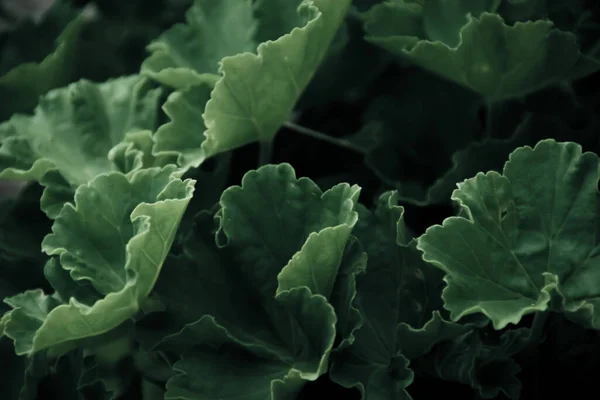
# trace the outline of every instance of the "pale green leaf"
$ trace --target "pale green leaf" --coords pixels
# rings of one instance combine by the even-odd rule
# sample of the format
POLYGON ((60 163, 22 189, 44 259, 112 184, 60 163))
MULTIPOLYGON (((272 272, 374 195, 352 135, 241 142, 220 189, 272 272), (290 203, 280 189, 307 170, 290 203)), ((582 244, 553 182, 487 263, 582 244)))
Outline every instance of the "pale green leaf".
POLYGON ((126 133, 122 141, 112 148, 108 153, 107 157, 113 165, 116 170, 125 174, 129 174, 141 169, 147 168, 158 167, 176 163, 175 157, 166 155, 156 156, 152 154, 152 149, 155 143, 152 132, 147 129, 142 131, 131 131, 126 133))
POLYGON ((156 144, 153 149, 154 153, 160 155, 177 156, 178 165, 189 166, 202 156, 202 144, 205 138, 203 134, 205 128, 203 114, 206 104, 210 97, 212 86, 203 84, 189 87, 171 94, 163 106, 164 111, 171 121, 159 127, 155 135, 156 144))
POLYGON ((33 116, 16 115, 8 121, 0 126, 0 178, 11 179, 29 179, 40 180, 49 169, 57 169, 70 185, 75 187, 88 181, 100 174, 116 169, 108 156, 111 149, 123 141, 128 132, 155 128, 159 90, 151 88, 146 79, 138 76, 129 76, 98 84, 83 80, 63 88, 51 91, 42 98, 33 116))
POLYGON ((325 55, 331 42, 343 20, 350 4, 349 0, 314 0, 303 2, 298 11, 312 16, 305 26, 293 29, 290 33, 274 41, 261 43, 256 54, 245 53, 223 59, 220 71, 224 76, 215 86, 205 110, 206 139, 202 146, 205 157, 236 148, 248 143, 258 141, 271 141, 282 123, 287 120, 296 102, 312 78, 325 55))
POLYGON ((10 312, 4 333, 14 340, 17 354, 30 354, 56 346, 64 348, 74 341, 102 334, 113 329, 136 314, 154 286, 175 235, 180 220, 193 193, 193 180, 181 181, 173 166, 140 170, 128 176, 115 172, 102 175, 78 187, 73 204, 67 202, 53 224, 52 233, 45 238, 42 247, 47 254, 59 257, 61 266, 67 271, 74 282, 92 285, 88 289, 101 299, 87 305, 88 298, 69 297, 68 304, 59 304, 39 291, 27 292, 7 300, 14 309, 10 312))
MULTIPOLYGON (((282 123, 287 120, 296 102, 313 77, 343 21, 350 4, 350 0, 308 0, 301 3, 297 10, 298 18, 293 23, 303 22, 300 26, 290 25, 288 33, 274 40, 264 42, 259 45, 256 53, 246 52, 233 53, 222 59, 219 69, 219 78, 202 113, 203 121, 186 119, 179 124, 193 126, 195 130, 189 130, 179 139, 168 140, 176 145, 167 145, 158 141, 155 151, 172 153, 179 151, 184 154, 180 159, 183 167, 197 166, 213 155, 234 149, 249 143, 259 141, 267 142, 272 140, 282 123), (189 143, 187 149, 180 148, 183 143, 189 143)), ((188 103, 181 101, 177 107, 184 107, 188 103)), ((167 140, 164 133, 159 139, 167 140)), ((288 7, 281 7, 286 12, 288 7)))
POLYGON ((215 82, 219 79, 218 70, 220 62, 224 57, 255 50, 257 45, 253 37, 256 29, 251 0, 195 0, 186 14, 186 23, 174 25, 148 46, 151 56, 145 60, 141 67, 142 73, 164 84, 177 89, 184 89, 193 85, 215 82))

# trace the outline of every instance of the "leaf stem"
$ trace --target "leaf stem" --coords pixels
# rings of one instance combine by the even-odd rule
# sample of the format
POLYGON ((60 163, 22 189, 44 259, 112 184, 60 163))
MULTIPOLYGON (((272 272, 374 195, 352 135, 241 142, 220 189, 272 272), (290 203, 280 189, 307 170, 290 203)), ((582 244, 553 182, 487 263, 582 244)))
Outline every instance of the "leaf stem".
POLYGON ((273 141, 271 140, 269 141, 260 141, 259 143, 260 147, 259 152, 259 158, 258 163, 259 167, 269 164, 272 160, 273 148, 273 141))
POLYGON ((536 351, 544 335, 545 331, 546 323, 550 315, 550 312, 547 311, 543 312, 537 312, 534 317, 530 330, 529 336, 527 339, 527 343, 520 353, 520 357, 529 364, 535 364, 537 358, 536 351))
POLYGON ((356 152, 365 156, 366 150, 354 144, 347 140, 333 137, 318 131, 302 126, 290 121, 285 121, 283 126, 291 130, 312 138, 327 142, 336 146, 356 152))
POLYGON ((537 312, 534 316, 533 322, 532 322, 530 334, 528 340, 528 347, 537 346, 538 343, 542 338, 544 334, 546 323, 550 315, 550 312, 546 311, 544 312, 537 312))

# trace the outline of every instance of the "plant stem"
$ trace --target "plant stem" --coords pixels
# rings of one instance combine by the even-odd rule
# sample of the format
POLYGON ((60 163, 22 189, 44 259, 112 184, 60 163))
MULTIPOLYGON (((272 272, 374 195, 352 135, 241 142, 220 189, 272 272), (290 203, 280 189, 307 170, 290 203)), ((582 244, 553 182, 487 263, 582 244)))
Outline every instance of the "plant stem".
POLYGON ((259 154, 259 158, 258 163, 259 167, 269 164, 272 160, 273 146, 273 142, 272 140, 270 141, 260 141, 259 143, 260 147, 259 154))
POLYGON ((287 121, 282 125, 289 129, 309 137, 324 141, 337 146, 343 148, 362 154, 366 154, 366 150, 360 147, 355 145, 349 141, 344 139, 336 138, 315 130, 301 126, 290 121, 287 121))
POLYGON ((537 358, 536 355, 536 351, 540 341, 543 336, 545 331, 546 323, 551 313, 547 311, 545 312, 537 312, 534 317, 532 324, 530 328, 530 333, 528 338, 527 343, 521 352, 520 355, 523 360, 531 364, 535 363, 537 358))
POLYGON ((531 327, 530 335, 528 341, 529 342, 528 347, 535 346, 542 337, 544 333, 546 323, 551 313, 547 311, 545 312, 539 312, 535 314, 531 327))

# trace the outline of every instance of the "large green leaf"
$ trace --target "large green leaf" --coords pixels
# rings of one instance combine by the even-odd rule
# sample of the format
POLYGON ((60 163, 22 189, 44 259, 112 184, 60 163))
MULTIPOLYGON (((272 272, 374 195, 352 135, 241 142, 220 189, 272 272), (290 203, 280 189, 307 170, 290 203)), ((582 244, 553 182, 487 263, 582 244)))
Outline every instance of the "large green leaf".
POLYGON ((510 323, 517 324, 525 314, 553 309, 588 327, 599 327, 597 274, 594 267, 598 252, 598 157, 591 153, 582 154, 581 146, 573 143, 558 143, 553 140, 543 140, 534 147, 519 148, 511 154, 502 174, 494 172, 480 173, 460 184, 452 197, 462 208, 462 216, 447 218, 442 225, 433 226, 420 238, 418 246, 424 253, 424 259, 446 272, 447 287, 443 294, 446 307, 455 321, 468 314, 483 313, 491 319, 496 329, 501 329, 510 323), (552 297, 558 300, 549 305, 552 297))
POLYGON ((141 69, 143 73, 164 84, 180 90, 199 83, 216 82, 219 78, 218 71, 219 63, 224 57, 255 50, 257 45, 253 38, 256 28, 256 22, 253 17, 252 0, 223 0, 219 1, 203 0, 196 0, 186 14, 186 23, 174 25, 148 46, 148 50, 153 54, 143 62, 141 69))
POLYGON ((43 97, 33 116, 16 115, 7 122, 0 126, 0 137, 2 141, 2 160, 0 177, 6 179, 30 179, 39 180, 49 168, 56 168, 66 180, 75 187, 88 181, 100 174, 115 169, 107 156, 111 148, 124 140, 127 132, 155 128, 159 91, 151 88, 146 79, 138 76, 129 76, 98 84, 83 80, 60 89, 53 90, 43 97))
MULTIPOLYGON (((155 152, 183 152, 180 162, 184 167, 198 166, 208 157, 257 141, 267 142, 271 141, 283 122, 287 120, 296 102, 316 72, 346 14, 351 0, 308 0, 301 3, 297 10, 297 18, 290 18, 290 8, 296 8, 299 2, 271 0, 266 2, 276 4, 272 11, 266 13, 264 1, 258 3, 257 17, 274 19, 273 11, 285 15, 284 20, 291 20, 286 35, 259 44, 256 53, 246 52, 233 53, 221 60, 218 79, 205 106, 203 114, 199 115, 176 111, 176 107, 185 107, 187 103, 183 101, 170 105, 175 124, 196 127, 169 139, 167 144, 160 141, 167 140, 166 135, 160 136, 155 152)), ((274 32, 261 30, 259 21, 259 35, 267 37, 274 32)), ((188 58, 185 66, 190 67, 188 58)))
POLYGON ((454 2, 430 1, 424 3, 408 0, 390 0, 383 4, 376 6, 367 13, 365 26, 368 40, 433 72, 482 94, 491 101, 521 96, 547 86, 566 80, 579 78, 600 69, 600 62, 581 54, 575 34, 556 30, 550 20, 544 20, 518 22, 513 25, 507 25, 500 15, 491 13, 497 8, 499 1, 476 2, 458 1, 454 2))
POLYGON ((105 172, 118 171, 126 173, 169 161, 162 156, 157 163, 151 152, 153 143, 149 133, 137 132, 144 129, 155 130, 157 118, 159 90, 152 88, 147 79, 136 76, 129 76, 98 84, 83 80, 63 88, 51 91, 42 98, 33 116, 16 114, 8 121, 0 125, 0 178, 18 180, 36 180, 48 188, 42 201, 42 207, 53 219, 61 208, 65 197, 64 192, 71 192, 78 186, 105 172))
POLYGON ((376 400, 411 399, 405 389, 413 382, 413 373, 408 367, 408 361, 427 353, 436 344, 460 335, 469 330, 469 327, 444 321, 439 312, 442 308, 441 293, 443 282, 441 273, 424 262, 403 220, 404 209, 398 205, 398 192, 387 192, 381 196, 375 213, 363 210, 355 233, 364 246, 368 256, 367 274, 358 280, 356 304, 363 317, 362 327, 355 332, 356 339, 352 346, 335 355, 330 377, 341 386, 358 388, 364 399, 376 400))
MULTIPOLYGON (((354 289, 351 273, 360 267, 362 253, 351 246, 345 250, 358 215, 354 211, 359 189, 343 183, 323 193, 312 181, 306 178, 297 179, 292 168, 286 164, 266 166, 245 175, 241 186, 230 187, 222 195, 218 214, 217 245, 213 233, 213 220, 208 213, 200 214, 183 254, 169 259, 157 284, 155 292, 166 308, 150 326, 145 339, 157 342, 160 349, 183 353, 183 360, 173 367, 178 373, 168 383, 167 398, 229 398, 268 399, 289 398, 306 380, 313 381, 326 372, 329 355, 334 345, 337 320, 333 305, 340 306, 340 314, 349 315, 350 325, 357 322, 350 306, 354 289), (220 350, 206 348, 219 345, 220 350)), ((354 329, 346 325, 339 327, 344 341, 354 329)))
POLYGON ((58 292, 49 297, 40 290, 31 290, 4 300, 14 308, 5 318, 5 335, 14 340, 17 354, 30 354, 57 346, 64 348, 74 341, 109 332, 136 314, 152 289, 169 250, 181 218, 193 193, 193 180, 180 181, 174 167, 142 169, 128 176, 115 172, 101 175, 76 189, 74 204, 65 205, 53 225, 51 234, 44 239, 42 247, 47 254, 58 257, 62 268, 51 270, 46 274, 58 292))

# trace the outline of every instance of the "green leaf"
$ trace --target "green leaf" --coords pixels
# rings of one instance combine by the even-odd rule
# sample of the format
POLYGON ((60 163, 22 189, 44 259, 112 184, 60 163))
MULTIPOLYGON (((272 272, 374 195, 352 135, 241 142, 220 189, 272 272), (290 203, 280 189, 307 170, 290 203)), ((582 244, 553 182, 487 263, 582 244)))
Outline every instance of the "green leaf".
POLYGON ((156 156, 152 154, 152 149, 155 144, 152 131, 147 130, 140 131, 131 131, 126 133, 122 142, 113 147, 109 152, 107 156, 113 165, 115 170, 127 174, 146 168, 159 167, 170 164, 175 164, 176 160, 174 157, 166 156, 156 156))
POLYGON ((444 271, 448 285, 443 294, 445 305, 454 321, 472 313, 482 313, 491 319, 496 329, 502 329, 510 323, 517 324, 523 315, 548 310, 552 296, 558 300, 551 308, 588 327, 598 327, 597 308, 598 294, 593 266, 596 260, 598 219, 598 157, 591 153, 582 154, 581 146, 573 143, 558 143, 553 140, 543 140, 534 147, 519 148, 511 154, 502 175, 495 172, 481 173, 459 185, 452 198, 461 206, 463 216, 447 218, 443 224, 431 227, 419 240, 418 248, 424 252, 424 259, 444 271))
MULTIPOLYGON (((29 291, 5 300, 15 309, 9 312, 4 334, 14 340, 17 354, 30 354, 57 346, 66 347, 74 341, 99 335, 110 331, 136 314, 154 286, 175 235, 178 225, 193 192, 193 180, 181 181, 173 166, 140 170, 127 177, 117 172, 101 175, 78 188, 75 194, 74 205, 67 202, 53 224, 52 233, 45 238, 42 245, 43 251, 52 256, 58 256, 62 267, 75 283, 89 283, 86 293, 93 293, 85 298, 65 297, 69 304, 60 304, 56 295, 46 296, 40 291, 29 291), (89 298, 101 297, 92 304, 88 304, 89 298)), ((74 284, 64 283, 65 288, 74 284)))
POLYGON ((316 184, 307 178, 296 178, 293 168, 286 163, 275 166, 269 166, 247 173, 242 181, 242 185, 228 188, 221 197, 221 208, 217 215, 221 222, 217 238, 224 237, 229 245, 242 250, 241 256, 247 261, 243 266, 249 284, 257 288, 261 294, 268 297, 285 292, 295 287, 308 287, 312 292, 329 298, 346 243, 359 216, 354 210, 360 190, 356 185, 340 184, 323 193, 316 184), (288 237, 280 237, 281 227, 285 227, 288 237), (320 243, 319 237, 324 239, 325 244, 320 243))
POLYGON ((474 17, 478 17, 485 12, 493 12, 497 10, 502 0, 486 0, 477 2, 473 2, 468 0, 461 0, 450 2, 442 0, 435 0, 431 1, 423 2, 423 30, 431 42, 439 41, 450 47, 455 47, 459 45, 461 39, 460 32, 463 26, 467 24, 469 15, 474 17))
POLYGON ((8 34, 2 45, 2 61, 0 65, 0 96, 11 101, 3 101, 0 107, 0 122, 10 118, 13 113, 30 113, 37 104, 40 97, 50 90, 67 84, 72 81, 75 64, 75 58, 79 36, 87 18, 84 14, 78 16, 69 8, 57 3, 45 18, 46 20, 41 25, 32 27, 27 24, 16 32, 8 34), (56 49, 50 54, 51 49, 44 55, 45 59, 38 61, 31 53, 46 49, 45 42, 49 37, 56 40, 56 49), (64 31, 56 38, 53 34, 57 27, 62 27, 65 17, 74 19, 65 27, 64 31), (35 47, 30 45, 36 43, 35 47))
POLYGON ((432 72, 478 92, 491 101, 496 101, 521 96, 565 80, 576 79, 592 73, 600 68, 598 61, 581 54, 575 34, 556 30, 550 20, 518 22, 513 25, 507 25, 501 16, 487 12, 494 10, 497 1, 487 2, 488 7, 484 7, 481 2, 454 2, 451 14, 439 8, 439 2, 425 2, 438 5, 422 6, 414 1, 387 1, 371 9, 366 16, 367 40, 432 72), (450 19, 448 24, 440 23, 440 19, 450 19), (462 7, 468 3, 471 8, 476 4, 476 9, 462 7), (433 15, 429 7, 435 9, 433 15))
POLYGON ((164 111, 171 121, 159 127, 154 138, 156 143, 152 151, 157 155, 170 156, 176 156, 179 165, 188 166, 193 164, 197 159, 202 157, 203 152, 201 147, 205 137, 201 134, 205 129, 203 114, 207 102, 210 98, 213 86, 202 84, 189 87, 171 94, 163 106, 164 111))
POLYGON ((331 379, 345 387, 357 387, 364 399, 411 399, 405 389, 413 382, 413 372, 408 368, 409 358, 416 358, 428 352, 435 344, 458 336, 472 328, 444 321, 439 313, 442 305, 440 293, 443 285, 442 274, 424 262, 415 247, 416 243, 404 223, 403 217, 404 209, 397 205, 399 195, 395 192, 386 192, 379 199, 375 213, 363 209, 355 234, 363 244, 368 255, 367 275, 358 280, 356 304, 363 317, 362 327, 355 332, 356 339, 353 345, 334 356, 331 371, 331 379))
POLYGON ((186 14, 186 23, 174 25, 148 46, 151 56, 145 60, 141 67, 142 73, 164 84, 177 89, 184 89, 190 86, 202 83, 214 83, 219 79, 218 70, 220 62, 224 57, 255 50, 257 45, 253 38, 256 26, 252 11, 252 2, 248 0, 223 0, 218 2, 207 0, 196 0, 186 14))
MULTIPOLYGON (((341 314, 348 314, 353 296, 353 273, 360 269, 362 253, 354 248, 344 251, 357 217, 354 209, 358 195, 358 187, 341 184, 323 193, 312 181, 306 178, 297 179, 291 166, 283 164, 266 166, 246 174, 241 185, 229 188, 222 195, 217 215, 218 231, 214 231, 213 221, 208 213, 199 214, 195 230, 190 234, 184 254, 169 258, 154 291, 167 310, 148 320, 145 342, 156 342, 161 349, 183 353, 183 360, 174 367, 179 373, 169 381, 167 398, 176 398, 187 393, 184 398, 247 396, 247 398, 286 398, 282 392, 295 392, 300 382, 313 381, 326 372, 328 357, 334 346, 337 320, 333 305, 339 305, 341 314), (207 345, 228 349, 225 355, 216 350, 206 350, 207 345), (244 376, 238 385, 224 384, 239 377, 236 373, 244 376), (255 368, 271 371, 266 375, 251 373, 255 368), (207 375, 214 384, 203 385, 207 375), (235 371, 224 368, 236 365, 235 371), (216 365, 216 372, 207 372, 216 365), (257 390, 248 391, 247 386, 257 390)), ((342 341, 352 333, 354 318, 341 331, 342 341)))
POLYGON ((432 353, 417 360, 414 365, 415 369, 423 376, 466 384, 477 390, 481 399, 495 399, 501 396, 501 392, 509 398, 515 400, 520 399, 521 384, 515 375, 522 369, 511 357, 526 346, 530 331, 526 327, 515 330, 509 330, 492 336, 486 333, 471 331, 452 340, 437 345, 432 353))
POLYGON ((287 119, 297 100, 310 81, 324 57, 335 34, 342 22, 350 4, 348 0, 331 1, 325 0, 313 0, 301 4, 298 11, 311 16, 305 25, 274 41, 261 43, 256 54, 243 54, 223 59, 220 70, 224 77, 217 83, 205 110, 206 139, 202 146, 205 157, 236 148, 248 143, 258 141, 271 141, 282 123, 287 119))
MULTIPOLYGON (((158 142, 155 152, 183 152, 180 161, 185 168, 196 167, 210 157, 257 141, 267 142, 273 140, 282 123, 287 120, 296 102, 316 72, 348 10, 350 0, 331 1, 327 0, 311 0, 300 3, 294 23, 303 22, 300 26, 288 26, 289 33, 274 40, 264 42, 258 45, 257 54, 248 52, 233 54, 222 59, 219 68, 219 76, 202 115, 202 122, 195 116, 196 121, 182 120, 181 125, 195 126, 195 131, 190 130, 180 139, 168 141, 176 145, 168 145, 158 142), (188 149, 180 149, 183 143, 188 143, 188 149)), ((182 101, 178 107, 184 107, 187 103, 182 101)), ((160 140, 166 140, 166 136, 162 135, 160 140)), ((287 10, 291 3, 281 10, 287 10)))
POLYGON ((338 336, 339 344, 334 351, 340 351, 354 343, 355 339, 355 331, 361 327, 363 323, 363 319, 360 312, 356 306, 357 280, 365 272, 367 263, 367 255, 358 241, 355 237, 351 236, 346 245, 345 250, 331 296, 330 301, 336 311, 336 315, 338 320, 336 328, 338 336))
POLYGON ((258 359, 249 354, 238 349, 225 348, 220 350, 202 349, 187 357, 175 364, 174 369, 179 373, 167 383, 167 392, 164 399, 179 399, 190 400, 203 398, 236 399, 242 400, 287 399, 295 399, 301 388, 304 384, 304 380, 295 372, 288 372, 289 366, 284 363, 267 359, 258 359))
POLYGON ((66 180, 75 187, 88 181, 100 174, 115 169, 107 156, 111 148, 123 141, 127 132, 155 128, 159 91, 150 87, 146 79, 134 76, 115 79, 99 85, 83 80, 63 88, 51 91, 42 99, 33 116, 16 115, 7 122, 0 126, 0 138, 2 138, 1 178, 40 180, 44 173, 51 168, 57 169, 66 180))
POLYGON ((150 150, 153 145, 149 132, 139 132, 148 129, 155 129, 157 118, 157 107, 160 90, 152 88, 147 79, 135 75, 115 79, 99 84, 83 80, 64 88, 53 90, 43 97, 33 116, 15 115, 8 121, 0 125, 0 178, 15 180, 35 180, 46 186, 42 201, 42 208, 51 218, 55 218, 66 200, 71 200, 73 192, 78 186, 105 172, 116 171, 127 173, 140 169, 157 165, 161 166, 174 160, 167 156, 152 156, 150 150))

